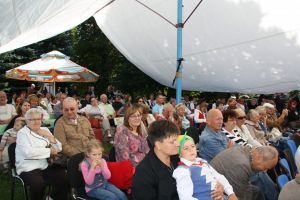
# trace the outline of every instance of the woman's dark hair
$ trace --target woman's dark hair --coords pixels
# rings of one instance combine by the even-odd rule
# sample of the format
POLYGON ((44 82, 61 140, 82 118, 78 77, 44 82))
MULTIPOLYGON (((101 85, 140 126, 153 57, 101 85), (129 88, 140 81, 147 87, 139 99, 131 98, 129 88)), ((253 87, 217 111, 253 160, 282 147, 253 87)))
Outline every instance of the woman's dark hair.
POLYGON ((226 109, 228 110, 223 111, 222 115, 223 113, 223 122, 227 122, 229 118, 235 118, 235 119, 239 116, 237 114, 234 110, 230 109, 226 109))
POLYGON ((171 137, 169 136, 177 135, 180 133, 178 128, 177 127, 173 122, 165 120, 160 120, 152 123, 151 124, 149 128, 148 141, 150 147, 154 147, 155 146, 155 142, 158 141, 162 142, 165 139, 171 137))

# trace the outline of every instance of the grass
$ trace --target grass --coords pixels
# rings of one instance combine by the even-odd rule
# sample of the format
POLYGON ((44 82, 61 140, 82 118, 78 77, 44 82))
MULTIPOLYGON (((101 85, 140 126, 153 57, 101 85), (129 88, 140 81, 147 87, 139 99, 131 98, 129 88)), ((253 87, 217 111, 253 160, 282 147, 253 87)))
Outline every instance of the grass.
MULTIPOLYGON (((2 172, 1 170, 0 175, 0 195, 1 193, 0 199, 5 200, 9 200, 11 197, 11 191, 12 177, 10 173, 10 171, 6 172, 2 172)), ((17 181, 16 183, 14 195, 14 200, 22 200, 24 199, 22 190, 22 186, 21 186, 20 182, 17 181)))

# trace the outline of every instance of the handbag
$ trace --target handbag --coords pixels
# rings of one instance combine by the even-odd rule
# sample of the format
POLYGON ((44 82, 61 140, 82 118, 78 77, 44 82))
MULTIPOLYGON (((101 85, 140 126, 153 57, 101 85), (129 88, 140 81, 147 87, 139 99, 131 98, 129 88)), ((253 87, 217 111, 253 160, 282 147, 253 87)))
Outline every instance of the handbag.
POLYGON ((50 166, 55 166, 66 167, 67 165, 68 157, 65 155, 61 153, 59 153, 55 156, 51 156, 51 157, 47 159, 49 167, 50 166))
POLYGON ((282 138, 282 134, 278 128, 274 127, 268 135, 269 138, 267 139, 272 142, 276 142, 282 138))

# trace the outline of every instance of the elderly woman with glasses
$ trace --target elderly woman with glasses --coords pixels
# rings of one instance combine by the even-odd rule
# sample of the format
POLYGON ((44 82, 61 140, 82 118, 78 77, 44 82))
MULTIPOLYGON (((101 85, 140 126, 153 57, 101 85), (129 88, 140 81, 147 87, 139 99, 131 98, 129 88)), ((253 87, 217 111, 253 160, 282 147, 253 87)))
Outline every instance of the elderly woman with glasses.
POLYGON ((236 125, 234 129, 238 132, 242 139, 248 143, 249 144, 256 147, 258 146, 262 146, 258 141, 253 138, 250 132, 245 124, 247 118, 245 112, 240 108, 238 108, 234 110, 237 114, 236 123, 236 125))
POLYGON ((126 111, 124 118, 124 123, 116 129, 116 133, 114 139, 114 146, 116 154, 116 160, 119 161, 126 160, 130 160, 133 166, 137 166, 139 162, 143 159, 148 152, 149 148, 146 140, 147 136, 147 132, 145 127, 142 121, 142 114, 139 109, 140 108, 136 107, 129 107, 126 111))
POLYGON ((62 200, 67 199, 67 180, 65 170, 58 168, 53 168, 48 165, 47 159, 57 155, 62 148, 61 144, 51 133, 48 128, 41 127, 43 115, 41 110, 37 108, 31 108, 25 113, 25 118, 27 125, 18 132, 16 147, 16 168, 17 172, 24 181, 26 185, 30 185, 30 194, 32 200, 38 200, 43 199, 45 186, 50 185, 53 187, 51 197, 54 199, 60 199, 62 200))

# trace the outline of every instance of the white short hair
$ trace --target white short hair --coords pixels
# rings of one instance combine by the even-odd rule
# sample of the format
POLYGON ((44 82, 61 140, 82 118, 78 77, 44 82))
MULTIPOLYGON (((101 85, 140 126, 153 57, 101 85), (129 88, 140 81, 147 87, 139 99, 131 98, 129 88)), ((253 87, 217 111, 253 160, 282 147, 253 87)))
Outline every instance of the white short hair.
POLYGON ((25 114, 24 117, 27 122, 30 118, 31 120, 32 115, 34 114, 38 114, 42 117, 41 118, 43 117, 43 113, 42 109, 38 108, 33 108, 29 109, 25 114))

